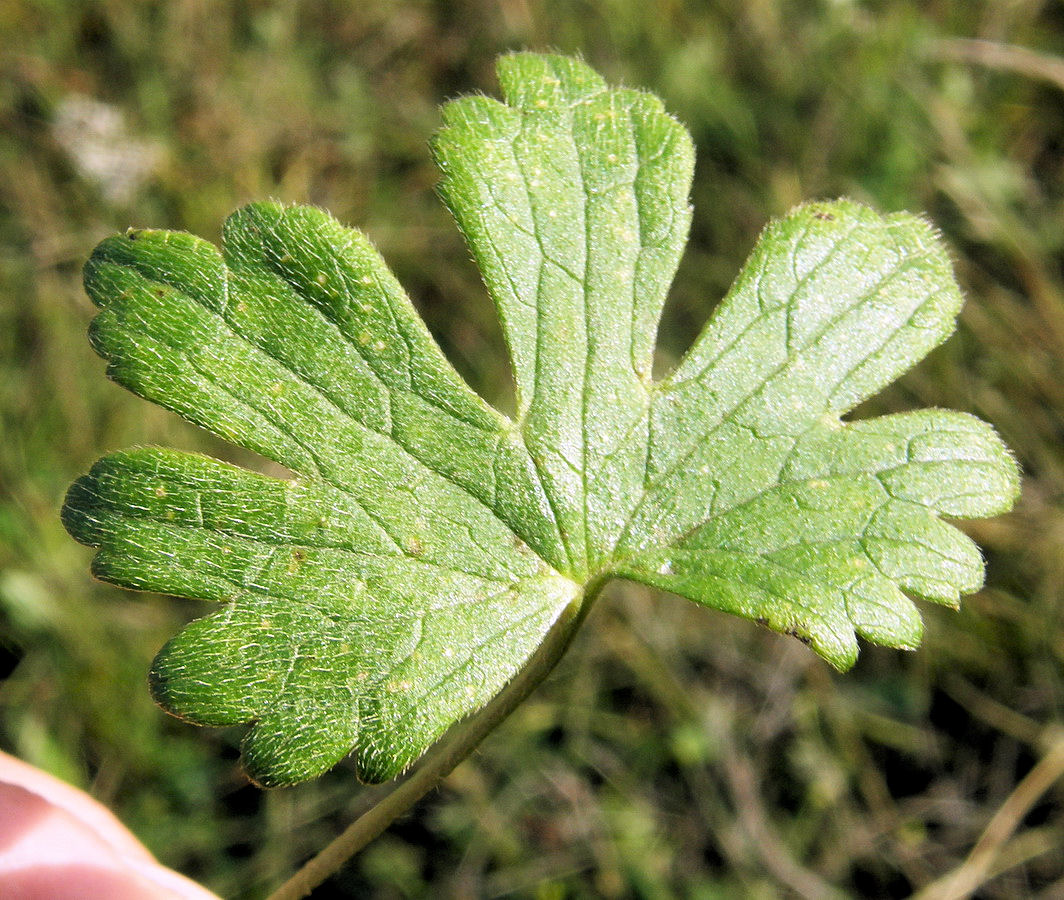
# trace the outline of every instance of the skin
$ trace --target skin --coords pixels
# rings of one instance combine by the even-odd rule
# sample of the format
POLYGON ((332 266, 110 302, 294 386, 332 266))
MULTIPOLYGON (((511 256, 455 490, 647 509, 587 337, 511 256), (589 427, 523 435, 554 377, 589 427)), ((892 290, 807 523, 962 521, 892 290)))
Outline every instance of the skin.
POLYGON ((103 806, 83 792, 11 756, 0 752, 0 882, 5 896, 28 900, 71 896, 117 900, 217 900, 216 895, 157 862, 147 849, 103 806))

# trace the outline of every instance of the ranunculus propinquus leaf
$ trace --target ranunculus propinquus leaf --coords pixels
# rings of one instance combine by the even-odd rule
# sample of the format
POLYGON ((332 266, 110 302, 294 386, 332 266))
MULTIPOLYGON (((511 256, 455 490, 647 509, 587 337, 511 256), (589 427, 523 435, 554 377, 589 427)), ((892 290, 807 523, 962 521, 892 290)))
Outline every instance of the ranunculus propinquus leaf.
POLYGON ((975 544, 941 518, 989 516, 1008 509, 1018 490, 1017 466, 990 427, 966 414, 929 409, 848 424, 841 416, 909 368, 949 335, 962 301, 942 245, 927 222, 908 214, 881 215, 850 201, 807 204, 768 226, 730 292, 679 366, 660 382, 651 376, 657 322, 687 236, 693 152, 689 136, 650 93, 610 87, 584 63, 555 55, 514 54, 498 63, 504 102, 478 96, 447 103, 432 148, 443 174, 440 189, 482 271, 510 348, 518 404, 512 420, 490 407, 464 383, 435 344, 410 301, 366 237, 316 209, 264 203, 242 208, 226 222, 222 250, 185 233, 142 230, 104 240, 85 267, 86 290, 100 309, 90 335, 112 378, 132 391, 292 471, 291 479, 270 477, 197 455, 159 448, 126 450, 103 458, 70 489, 63 520, 76 539, 99 548, 92 566, 97 577, 128 587, 216 601, 221 609, 189 625, 160 651, 151 672, 152 694, 172 714, 205 725, 252 723, 243 747, 246 770, 261 785, 285 785, 318 775, 352 751, 360 778, 383 781, 405 769, 456 721, 480 709, 522 668, 555 623, 613 575, 641 581, 798 636, 839 669, 857 657, 857 635, 888 646, 915 647, 922 627, 910 595, 949 605, 981 585, 984 565, 975 544))

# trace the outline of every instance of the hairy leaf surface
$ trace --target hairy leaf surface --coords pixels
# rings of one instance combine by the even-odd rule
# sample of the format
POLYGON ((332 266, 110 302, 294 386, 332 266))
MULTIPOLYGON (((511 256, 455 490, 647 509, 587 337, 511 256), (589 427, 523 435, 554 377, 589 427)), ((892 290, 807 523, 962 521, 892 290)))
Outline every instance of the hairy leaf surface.
POLYGON ((988 516, 1007 509, 1017 493, 1017 467, 990 427, 964 414, 931 409, 847 424, 841 416, 921 359, 951 332, 962 300, 940 242, 925 221, 905 213, 884 217, 849 200, 805 205, 766 229, 734 286, 676 370, 658 383, 651 376, 657 322, 687 235, 693 152, 686 132, 649 93, 611 88, 583 62, 557 56, 516 53, 499 61, 503 101, 473 96, 448 103, 432 147, 443 174, 440 189, 483 273, 510 348, 518 401, 512 421, 485 403, 457 376, 367 237, 315 209, 254 203, 227 220, 222 251, 186 233, 135 231, 103 241, 85 268, 86 289, 100 310, 89 335, 116 382, 287 469, 291 478, 269 477, 200 456, 153 447, 106 456, 69 490, 63 521, 78 540, 97 547, 94 574, 124 586, 216 601, 221 610, 191 624, 160 651, 151 673, 152 694, 172 713, 201 724, 253 723, 243 748, 248 773, 263 785, 289 784, 318 774, 352 751, 360 778, 383 781, 406 768, 453 723, 482 707, 523 667, 564 612, 579 609, 610 576, 636 579, 795 635, 841 669, 855 661, 858 636, 895 647, 916 647, 922 627, 910 595, 950 605, 981 585, 984 567, 976 546, 942 518, 988 516))

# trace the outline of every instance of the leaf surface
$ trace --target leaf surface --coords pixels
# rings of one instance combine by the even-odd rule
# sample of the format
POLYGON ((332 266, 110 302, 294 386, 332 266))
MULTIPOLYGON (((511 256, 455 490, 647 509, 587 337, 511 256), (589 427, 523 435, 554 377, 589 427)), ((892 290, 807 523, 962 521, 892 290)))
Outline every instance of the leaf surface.
POLYGON ((565 539, 567 563, 577 573, 601 567, 640 492, 645 461, 654 343, 659 316, 686 239, 691 214, 687 198, 694 155, 688 134, 651 94, 608 88, 599 76, 577 60, 524 54, 502 58, 498 71, 506 103, 482 97, 463 98, 443 108, 444 127, 432 143, 442 174, 441 193, 464 232, 497 307, 510 348, 518 399, 518 426, 541 475, 565 539))
POLYGON ((152 692, 165 709, 201 724, 253 723, 243 749, 248 773, 265 786, 312 778, 352 751, 360 778, 381 781, 406 768, 454 722, 484 706, 526 663, 564 612, 580 609, 610 576, 633 578, 798 636, 840 669, 856 659, 857 636, 892 646, 915 647, 922 627, 910 595, 952 605, 982 583, 983 564, 975 544, 941 518, 987 516, 1007 509, 1017 492, 1017 467, 990 427, 965 414, 930 409, 847 424, 841 416, 918 361, 949 334, 962 301, 941 243, 926 222, 904 213, 885 217, 850 201, 808 204, 767 228, 734 286, 676 370, 659 383, 651 375, 656 327, 690 224, 691 139, 651 94, 609 87, 586 64, 562 57, 519 53, 499 61, 504 102, 474 96, 449 103, 432 149, 443 173, 441 189, 483 273, 510 348, 518 401, 513 421, 471 392, 440 352, 405 294, 367 239, 316 209, 255 203, 227 220, 222 251, 187 234, 137 230, 103 241, 86 267, 86 289, 99 308, 90 337, 116 382, 291 471, 291 479, 271 477, 191 454, 151 447, 110 454, 70 489, 63 518, 74 537, 98 548, 94 574, 120 585, 218 601, 222 609, 193 623, 163 647, 152 669, 152 692))

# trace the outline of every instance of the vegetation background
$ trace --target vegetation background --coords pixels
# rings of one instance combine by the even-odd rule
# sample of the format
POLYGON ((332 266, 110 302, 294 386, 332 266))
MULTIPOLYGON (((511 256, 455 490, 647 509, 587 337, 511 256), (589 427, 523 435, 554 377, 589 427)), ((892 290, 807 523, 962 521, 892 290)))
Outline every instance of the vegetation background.
POLYGON ((959 869, 980 898, 1064 897, 1064 377, 1064 5, 1058 0, 714 0, 593 0, 200 2, 193 0, 3 0, 0 12, 0 746, 88 790, 116 811, 162 860, 229 897, 260 897, 374 798, 343 766, 313 784, 265 794, 247 784, 235 764, 240 730, 195 730, 152 706, 144 681, 152 654, 201 604, 128 593, 89 580, 89 553, 65 535, 56 514, 67 485, 103 452, 143 442, 178 446, 254 465, 256 461, 110 384, 84 337, 93 309, 80 288, 80 267, 98 239, 131 225, 183 229, 217 240, 224 216, 243 202, 267 197, 318 204, 369 233, 410 291, 450 357, 484 396, 506 405, 509 379, 495 317, 459 235, 432 191, 436 175, 425 146, 443 99, 475 89, 494 93, 493 57, 515 47, 579 52, 613 80, 655 90, 692 131, 698 150, 693 233, 662 332, 662 365, 677 358, 727 287, 766 220, 804 199, 850 195, 885 209, 925 210, 947 237, 969 300, 955 338, 859 414, 937 405, 972 411, 996 424, 1025 467, 1024 495, 1013 515, 967 526, 988 554, 988 586, 958 613, 923 606, 928 636, 916 654, 866 647, 853 673, 837 675, 798 643, 668 596, 615 584, 556 674, 436 792, 329 883, 320 896, 430 897, 904 897, 959 869))

